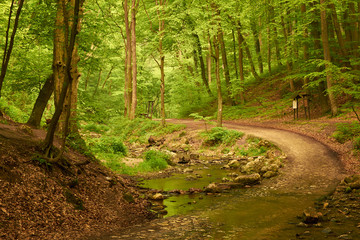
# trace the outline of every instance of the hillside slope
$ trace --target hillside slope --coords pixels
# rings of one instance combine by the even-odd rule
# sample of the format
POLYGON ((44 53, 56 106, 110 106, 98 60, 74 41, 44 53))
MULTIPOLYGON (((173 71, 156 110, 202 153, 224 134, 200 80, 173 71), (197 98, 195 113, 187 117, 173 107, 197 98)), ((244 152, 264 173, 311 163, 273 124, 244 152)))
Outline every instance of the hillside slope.
POLYGON ((138 194, 130 180, 116 175, 98 163, 87 158, 74 151, 70 150, 64 155, 71 164, 70 166, 65 162, 51 165, 47 164, 39 157, 35 155, 39 150, 39 141, 46 132, 39 130, 35 130, 16 124, 8 125, 0 124, 0 239, 78 239, 82 236, 95 233, 99 231, 110 231, 141 222, 152 217, 147 208, 147 201, 139 200, 138 194))

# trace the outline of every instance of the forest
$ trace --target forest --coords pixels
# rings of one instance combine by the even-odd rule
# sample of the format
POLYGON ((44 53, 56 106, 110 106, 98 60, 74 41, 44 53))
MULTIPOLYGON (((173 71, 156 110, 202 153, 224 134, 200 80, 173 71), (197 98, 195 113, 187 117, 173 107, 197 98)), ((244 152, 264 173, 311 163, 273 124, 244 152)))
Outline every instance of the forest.
MULTIPOLYGON (((0 0, 0 51, 2 58, 0 78, 0 140, 0 180, 18 176, 4 163, 17 158, 2 154, 10 145, 9 139, 14 138, 11 146, 20 144, 16 151, 7 153, 32 158, 21 163, 36 162, 33 167, 47 178, 59 178, 60 185, 67 202, 75 203, 75 209, 82 210, 87 190, 77 188, 79 181, 90 185, 99 180, 103 185, 123 182, 115 188, 124 194, 116 198, 128 212, 137 210, 137 219, 150 218, 144 206, 143 199, 127 178, 116 177, 94 164, 99 162, 119 174, 134 175, 145 172, 161 171, 172 165, 172 155, 182 164, 187 164, 195 158, 198 164, 216 164, 216 160, 200 159, 205 153, 220 154, 227 162, 221 169, 235 169, 230 163, 236 160, 236 168, 245 169, 244 161, 263 161, 264 166, 277 165, 273 169, 243 170, 242 174, 259 177, 240 187, 246 187, 254 182, 278 176, 287 158, 280 147, 287 149, 289 143, 301 145, 296 139, 305 135, 313 138, 305 140, 304 149, 309 151, 309 156, 296 156, 297 165, 304 166, 308 187, 318 188, 317 184, 310 184, 310 174, 319 175, 328 185, 315 193, 320 194, 342 176, 334 156, 315 141, 319 141, 338 154, 344 168, 350 173, 360 173, 358 159, 360 148, 360 0, 121 0, 0 0), (317 166, 307 165, 315 148, 324 152, 317 166), (40 144, 25 140, 25 133, 35 138, 38 130, 44 134, 40 144), (298 133, 299 137, 283 132, 272 132, 264 127, 277 128, 298 133), (136 161, 141 158, 143 163, 130 167, 125 163, 126 159, 136 161), (96 181, 79 174, 87 171, 96 173, 96 181), (244 125, 257 125, 264 128, 261 136, 254 128, 248 129, 244 125), (12 137, 5 125, 19 126, 12 137), (37 153, 18 153, 23 145, 37 153), (195 136, 191 131, 205 128, 205 132, 195 136), (260 137, 272 139, 278 146, 260 137), (84 156, 80 157, 71 151, 78 151, 84 156), (71 184, 62 185, 71 178, 71 184), (171 146, 170 141, 179 143, 171 146)), ((358 194, 360 178, 353 177, 348 183, 347 193, 358 194)), ((224 190, 194 189, 185 191, 177 190, 177 194, 219 193, 224 190)), ((97 219, 91 214, 101 208, 85 203, 90 212, 83 212, 83 219, 97 219)), ((164 191, 148 198, 155 198, 170 193, 164 191)), ((52 234, 61 225, 54 220, 52 234)), ((62 220, 77 227, 76 220, 62 220)), ((16 233, 16 223, 7 229, 16 233)), ((0 214, 9 215, 5 208, 0 208, 0 214)), ((71 228, 64 227, 65 235, 72 232, 71 228)), ((31 236, 32 232, 27 229, 25 236, 31 236)), ((195 170, 185 168, 184 174, 195 170)), ((105 209, 101 223, 105 222, 105 209)), ((37 228, 29 223, 29 229, 37 228)))

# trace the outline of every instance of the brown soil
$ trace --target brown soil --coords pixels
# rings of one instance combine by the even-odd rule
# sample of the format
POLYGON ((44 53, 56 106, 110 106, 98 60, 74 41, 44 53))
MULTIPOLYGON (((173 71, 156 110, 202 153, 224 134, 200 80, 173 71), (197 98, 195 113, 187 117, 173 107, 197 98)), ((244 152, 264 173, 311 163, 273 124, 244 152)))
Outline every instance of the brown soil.
POLYGON ((45 131, 32 129, 26 126, 15 124, 8 125, 0 124, 0 239, 76 239, 99 232, 116 230, 151 219, 152 215, 147 209, 149 203, 140 199, 132 181, 125 177, 117 176, 97 162, 69 149, 64 156, 71 164, 70 166, 63 162, 46 166, 35 154, 41 152, 40 146, 40 140, 44 138, 45 131))

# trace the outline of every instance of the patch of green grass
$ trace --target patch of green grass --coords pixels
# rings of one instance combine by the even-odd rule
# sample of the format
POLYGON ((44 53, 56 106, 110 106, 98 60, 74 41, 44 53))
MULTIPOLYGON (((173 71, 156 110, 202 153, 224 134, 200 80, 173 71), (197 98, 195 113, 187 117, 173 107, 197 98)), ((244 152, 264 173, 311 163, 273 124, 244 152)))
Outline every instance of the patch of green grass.
POLYGON ((241 132, 220 127, 215 127, 210 130, 205 132, 202 132, 201 135, 206 138, 205 139, 204 144, 207 146, 216 146, 222 144, 227 145, 225 146, 230 146, 234 145, 236 141, 244 136, 244 133, 241 132))
POLYGON ((344 143, 349 140, 354 140, 354 148, 357 149, 358 149, 356 140, 360 134, 360 123, 356 122, 352 122, 354 123, 340 123, 336 124, 337 128, 335 132, 331 135, 340 143, 344 143))
POLYGON ((133 167, 129 166, 122 162, 121 158, 115 154, 102 154, 98 155, 104 160, 104 165, 108 167, 114 171, 122 174, 133 175, 140 173, 158 171, 167 168, 170 162, 170 156, 165 153, 159 151, 151 150, 144 153, 144 161, 133 167))

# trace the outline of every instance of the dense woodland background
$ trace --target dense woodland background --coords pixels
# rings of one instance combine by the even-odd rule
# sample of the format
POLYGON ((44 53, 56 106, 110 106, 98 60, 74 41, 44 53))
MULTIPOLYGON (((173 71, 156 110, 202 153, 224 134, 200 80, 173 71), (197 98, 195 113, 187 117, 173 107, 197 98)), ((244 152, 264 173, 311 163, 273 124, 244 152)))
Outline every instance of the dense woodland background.
POLYGON ((359 82, 360 68, 359 48, 360 28, 360 0, 298 0, 294 1, 280 0, 227 1, 167 0, 125 0, 121 1, 105 0, 29 0, 9 1, 1 0, 0 4, 1 16, 1 32, 0 47, 4 50, 0 80, 0 110, 18 121, 37 126, 52 118, 51 124, 56 125, 53 115, 57 106, 61 130, 66 134, 77 131, 78 123, 105 123, 122 116, 133 119, 147 112, 148 101, 154 101, 154 117, 161 117, 165 124, 165 117, 188 117, 193 113, 203 116, 214 116, 220 127, 223 113, 227 118, 250 117, 262 107, 268 110, 265 114, 282 115, 285 110, 291 114, 291 100, 298 94, 311 94, 314 107, 322 114, 328 113, 335 115, 341 113, 341 109, 356 106, 360 96, 359 82), (259 91, 249 94, 251 88, 261 85, 259 91))

